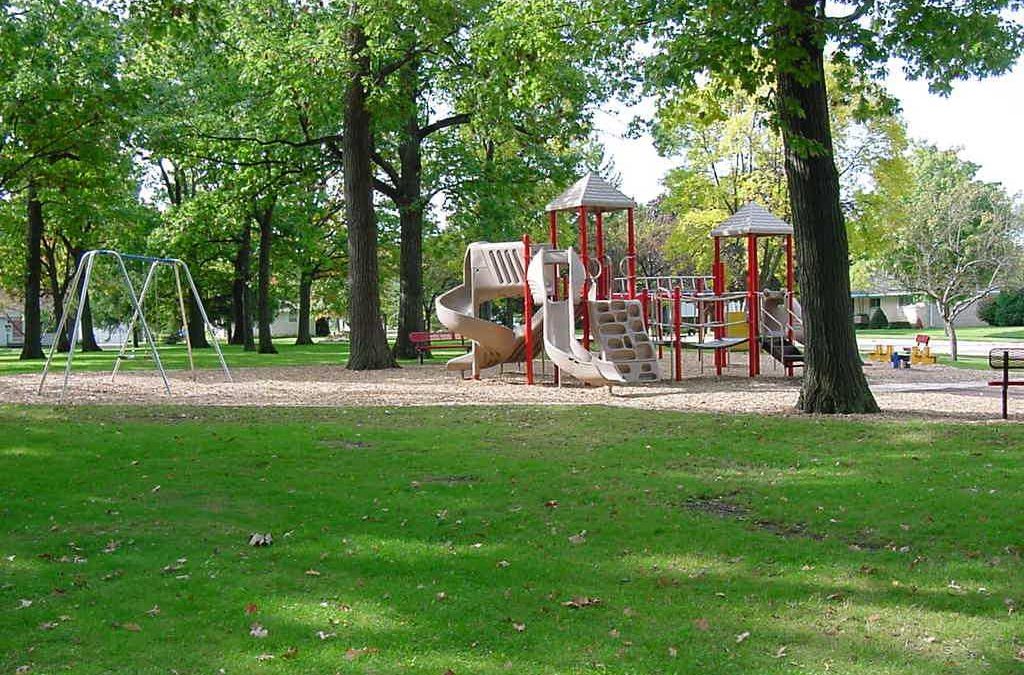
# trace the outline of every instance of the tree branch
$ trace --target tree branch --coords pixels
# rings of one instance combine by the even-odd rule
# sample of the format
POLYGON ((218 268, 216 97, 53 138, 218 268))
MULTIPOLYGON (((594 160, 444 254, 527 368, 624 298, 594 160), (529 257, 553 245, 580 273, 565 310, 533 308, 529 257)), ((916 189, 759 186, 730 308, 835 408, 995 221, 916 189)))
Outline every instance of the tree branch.
POLYGON ((436 132, 452 126, 462 125, 468 123, 472 117, 467 113, 461 113, 443 119, 437 120, 423 127, 419 130, 418 135, 421 140, 436 132))

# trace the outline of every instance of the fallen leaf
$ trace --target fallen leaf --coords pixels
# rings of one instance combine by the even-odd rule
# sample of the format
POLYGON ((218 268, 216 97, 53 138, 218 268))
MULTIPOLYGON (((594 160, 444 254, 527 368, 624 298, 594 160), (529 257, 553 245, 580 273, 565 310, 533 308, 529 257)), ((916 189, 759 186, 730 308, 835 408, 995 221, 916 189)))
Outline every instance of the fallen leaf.
POLYGON ((614 639, 618 639, 621 635, 620 631, 614 628, 609 631, 608 635, 614 639))
POLYGON ((579 596, 571 599, 562 603, 562 606, 577 609, 601 604, 600 598, 593 597, 579 596))
POLYGON ((750 637, 751 633, 749 631, 745 631, 736 636, 736 643, 741 643, 750 637))
POLYGON ((583 544, 586 540, 587 531, 583 530, 577 534, 572 535, 568 539, 569 542, 575 545, 583 544))
POLYGON ((161 485, 157 485, 151 489, 151 492, 154 493, 158 492, 161 488, 161 485))
POLYGON ((139 624, 130 622, 126 623, 120 625, 121 629, 131 632, 140 632, 141 628, 139 624))
POLYGON ((120 542, 114 541, 112 540, 108 542, 103 550, 104 553, 112 553, 118 550, 120 546, 120 542))
POLYGON ((694 619, 693 624, 696 629, 700 631, 709 631, 709 622, 706 618, 702 618, 694 619))
POLYGON ((31 665, 22 665, 15 668, 15 673, 21 675, 27 673, 29 673, 31 669, 31 665))
POLYGON ((44 622, 38 626, 40 630, 52 630, 58 627, 60 625, 56 622, 44 622))
POLYGON ((502 569, 506 568, 510 566, 510 563, 506 560, 500 560, 496 565, 497 567, 502 569))
POLYGON ((32 600, 24 599, 19 599, 18 604, 19 602, 18 609, 28 608, 32 606, 33 602, 32 600))
POLYGON ((678 655, 678 650, 675 646, 670 646, 668 649, 668 654, 670 658, 676 658, 678 655))
POLYGON ((787 654, 787 645, 781 645, 773 656, 777 659, 784 658, 787 654))
POLYGON ((873 623, 878 621, 881 619, 881 615, 877 613, 873 613, 875 614, 872 614, 867 617, 867 621, 873 623))
POLYGON ((266 653, 260 653, 256 658, 257 661, 264 662, 272 660, 276 657, 272 654, 266 653))
POLYGON ((345 652, 344 657, 347 660, 352 661, 364 655, 371 654, 378 652, 377 648, 367 647, 357 649, 355 648, 350 648, 345 652))
POLYGON ((446 600, 448 595, 444 592, 438 592, 435 597, 438 602, 442 602, 446 600))
POLYGON ((254 547, 263 547, 273 545, 273 539, 272 534, 268 532, 269 533, 252 533, 248 541, 248 545, 254 547))
POLYGON ((295 659, 298 655, 298 648, 294 646, 290 646, 282 655, 282 658, 287 659, 295 659))
POLYGON ((308 576, 317 577, 321 576, 321 574, 318 570, 312 569, 308 569, 310 570, 306 570, 305 575, 308 576))
POLYGON ((833 601, 838 601, 844 598, 843 594, 839 592, 835 592, 830 594, 826 596, 826 600, 833 601))
POLYGON ((526 627, 524 623, 514 622, 512 624, 513 629, 517 632, 524 632, 526 627))
POLYGON ((159 615, 161 611, 158 605, 154 605, 152 608, 146 611, 146 614, 152 617, 159 615))
POLYGON ((252 615, 258 612, 258 606, 254 603, 246 604, 244 610, 246 615, 252 615))
POLYGON ((1013 659, 1020 662, 1024 662, 1024 647, 1019 647, 1013 659))
POLYGON ((322 641, 327 640, 331 638, 336 637, 336 633, 322 631, 318 631, 315 636, 322 641))
POLYGON ((549 500, 545 502, 544 506, 548 508, 556 508, 559 506, 559 502, 556 500, 549 500))
POLYGON ((253 623, 250 628, 249 634, 254 637, 259 638, 264 638, 268 636, 268 631, 265 627, 258 623, 253 623))

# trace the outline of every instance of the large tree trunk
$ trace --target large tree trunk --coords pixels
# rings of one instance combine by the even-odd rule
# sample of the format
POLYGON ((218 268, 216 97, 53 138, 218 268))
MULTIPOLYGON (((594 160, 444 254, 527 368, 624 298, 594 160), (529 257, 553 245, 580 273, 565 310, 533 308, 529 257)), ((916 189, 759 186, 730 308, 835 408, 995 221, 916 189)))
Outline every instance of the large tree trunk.
POLYGON ((90 298, 87 296, 84 304, 82 313, 81 336, 81 350, 84 352, 98 352, 102 351, 95 338, 95 332, 90 298))
POLYGON ((249 283, 251 276, 251 255, 252 251, 251 230, 247 221, 242 232, 238 250, 234 262, 234 278, 232 288, 232 308, 234 329, 231 336, 231 344, 243 345, 246 351, 254 350, 253 334, 251 316, 251 293, 249 287, 249 283))
POLYGON ((35 187, 30 185, 27 191, 26 256, 25 260, 24 295, 23 347, 19 358, 23 360, 40 359, 44 356, 41 342, 42 330, 41 319, 42 239, 44 227, 42 208, 35 187))
POLYGON ((314 344, 310 328, 311 310, 311 299, 313 279, 312 273, 304 269, 300 274, 299 289, 298 318, 298 333, 295 345, 310 345, 314 344))
POLYGON ((259 240, 258 271, 258 311, 259 343, 258 352, 262 354, 276 354, 271 328, 272 321, 270 296, 272 231, 273 203, 257 212, 257 218, 260 233, 259 240))
POLYGON ((400 250, 399 271, 400 293, 397 334, 394 350, 396 358, 417 359, 418 353, 410 338, 411 333, 423 331, 424 325, 420 309, 423 298, 423 269, 422 254, 424 213, 425 207, 422 191, 422 137, 420 133, 418 70, 417 63, 414 59, 402 72, 408 116, 405 125, 403 140, 399 147, 399 179, 396 186, 400 223, 400 250))
POLYGON ((851 318, 848 243, 840 202, 840 187, 834 159, 824 72, 824 36, 814 15, 816 0, 786 0, 789 8, 806 15, 778 36, 791 60, 777 64, 778 108, 782 123, 787 180, 794 223, 798 278, 802 294, 804 328, 806 340, 805 369, 798 408, 804 412, 825 413, 866 413, 879 411, 864 375, 851 318))
POLYGON ((183 286, 183 291, 186 295, 186 307, 188 322, 188 332, 191 345, 193 349, 210 348, 211 346, 208 340, 204 322, 196 298, 192 296, 191 291, 187 286, 183 286))
MULTIPOLYGON (((364 370, 398 367, 388 345, 381 319, 379 296, 378 233, 373 200, 373 175, 370 156, 372 147, 371 122, 366 99, 365 82, 370 70, 366 36, 354 15, 355 22, 348 30, 346 40, 353 71, 346 89, 344 115, 343 157, 345 209, 348 228, 348 248, 350 353, 347 369, 364 370)), ((358 7, 353 3, 351 12, 356 13, 358 7)))

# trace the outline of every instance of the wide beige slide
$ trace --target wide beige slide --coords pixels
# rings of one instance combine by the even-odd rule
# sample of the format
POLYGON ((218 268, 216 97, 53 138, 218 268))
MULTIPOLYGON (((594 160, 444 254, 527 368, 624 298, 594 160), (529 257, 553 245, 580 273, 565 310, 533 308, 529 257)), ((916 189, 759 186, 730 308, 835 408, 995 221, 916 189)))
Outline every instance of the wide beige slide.
MULTIPOLYGON (((475 372, 501 364, 525 361, 525 331, 523 326, 512 329, 477 316, 481 303, 507 297, 522 297, 524 288, 523 245, 520 241, 499 243, 472 243, 465 253, 463 283, 441 295, 435 300, 435 310, 439 320, 447 329, 471 339, 474 343, 472 352, 448 361, 447 369, 453 371, 471 370, 475 372)), ((538 306, 533 313, 533 332, 539 336, 544 322, 544 311, 538 306)), ((535 340, 533 357, 538 354, 542 345, 540 340, 535 340)))
POLYGON ((615 364, 588 350, 576 339, 576 307, 583 299, 585 283, 585 270, 579 256, 572 248, 562 250, 545 249, 536 253, 528 269, 529 284, 535 305, 544 309, 545 320, 543 337, 546 354, 561 371, 585 383, 598 386, 624 384, 626 380, 615 364), (569 298, 554 299, 554 266, 561 266, 568 269, 569 298))

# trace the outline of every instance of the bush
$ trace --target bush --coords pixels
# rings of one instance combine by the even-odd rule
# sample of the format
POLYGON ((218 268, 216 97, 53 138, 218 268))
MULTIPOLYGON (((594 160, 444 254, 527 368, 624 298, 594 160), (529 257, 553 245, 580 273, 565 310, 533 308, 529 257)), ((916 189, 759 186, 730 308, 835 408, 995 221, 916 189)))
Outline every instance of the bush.
POLYGON ((889 327, 889 322, 885 313, 880 307, 876 307, 871 310, 868 326, 872 329, 884 329, 889 327))
POLYGON ((1024 289, 1016 289, 1002 292, 984 301, 978 309, 978 317, 990 325, 995 326, 1024 326, 1024 289))

